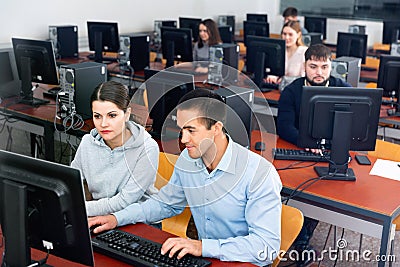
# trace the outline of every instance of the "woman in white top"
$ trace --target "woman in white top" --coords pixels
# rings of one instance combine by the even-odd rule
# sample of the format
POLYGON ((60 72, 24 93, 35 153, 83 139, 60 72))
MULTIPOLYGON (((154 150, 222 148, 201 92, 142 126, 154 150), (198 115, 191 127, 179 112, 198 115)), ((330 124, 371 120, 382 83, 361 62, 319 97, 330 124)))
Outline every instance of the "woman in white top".
MULTIPOLYGON (((284 24, 281 32, 281 36, 286 42, 286 47, 285 70, 285 76, 293 77, 297 77, 304 76, 305 72, 304 67, 305 58, 304 60, 304 54, 308 47, 303 44, 302 38, 301 27, 298 21, 290 21, 290 20, 284 24)), ((280 83, 281 77, 270 75, 264 80, 268 83, 280 83)))

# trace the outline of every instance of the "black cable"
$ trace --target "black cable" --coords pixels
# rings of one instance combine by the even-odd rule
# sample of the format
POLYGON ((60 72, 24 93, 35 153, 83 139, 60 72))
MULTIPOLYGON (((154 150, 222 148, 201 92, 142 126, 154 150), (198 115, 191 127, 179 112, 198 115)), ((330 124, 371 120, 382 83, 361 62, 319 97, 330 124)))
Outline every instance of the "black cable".
MULTIPOLYGON (((326 247, 330 234, 330 233, 332 229, 333 225, 331 224, 329 228, 327 236, 325 240, 324 246, 323 247, 323 251, 325 251, 326 247)), ((318 263, 318 267, 319 267, 323 259, 320 259, 318 263)))
MULTIPOLYGON (((343 248, 341 248, 337 247, 337 250, 336 249, 337 253, 337 258, 336 256, 335 261, 333 267, 335 267, 338 259, 339 257, 339 250, 343 248)), ((342 233, 340 239, 343 239, 344 235, 344 228, 342 228, 342 233)), ((335 245, 337 246, 337 244, 335 245)), ((336 231, 335 232, 336 234, 336 231)))
POLYGON ((318 161, 319 162, 314 162, 307 165, 301 166, 294 166, 302 163, 305 163, 305 161, 297 161, 295 162, 294 162, 285 167, 280 168, 276 168, 277 171, 293 169, 298 169, 311 167, 317 164, 318 163, 320 162, 318 161))

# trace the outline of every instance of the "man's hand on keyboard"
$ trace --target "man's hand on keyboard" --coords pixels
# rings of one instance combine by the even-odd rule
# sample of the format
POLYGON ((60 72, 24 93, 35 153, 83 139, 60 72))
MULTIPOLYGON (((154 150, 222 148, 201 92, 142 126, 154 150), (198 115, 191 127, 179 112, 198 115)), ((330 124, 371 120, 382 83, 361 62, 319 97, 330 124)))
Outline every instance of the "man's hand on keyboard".
POLYGON ((310 151, 315 154, 319 154, 319 155, 323 156, 322 150, 320 149, 313 149, 305 148, 306 151, 310 151))
POLYGON ((113 229, 118 226, 117 225, 118 223, 116 217, 113 215, 106 215, 102 216, 88 217, 88 222, 89 228, 93 228, 91 227, 96 226, 93 230, 93 233, 96 234, 108 230, 113 229))
POLYGON ((190 254, 194 256, 201 256, 202 254, 202 242, 198 240, 195 240, 177 237, 178 238, 170 238, 166 240, 162 246, 161 250, 161 254, 165 255, 169 250, 169 257, 173 257, 175 253, 179 252, 177 256, 178 260, 187 254, 190 254))

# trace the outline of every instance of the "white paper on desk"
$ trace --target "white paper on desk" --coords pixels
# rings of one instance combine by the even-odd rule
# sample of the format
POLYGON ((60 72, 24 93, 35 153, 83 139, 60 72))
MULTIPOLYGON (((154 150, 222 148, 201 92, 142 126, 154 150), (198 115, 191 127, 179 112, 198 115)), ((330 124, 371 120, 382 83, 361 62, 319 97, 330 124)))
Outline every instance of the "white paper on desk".
POLYGON ((400 168, 399 166, 400 162, 391 161, 389 160, 377 159, 370 172, 370 175, 376 175, 400 181, 400 168))

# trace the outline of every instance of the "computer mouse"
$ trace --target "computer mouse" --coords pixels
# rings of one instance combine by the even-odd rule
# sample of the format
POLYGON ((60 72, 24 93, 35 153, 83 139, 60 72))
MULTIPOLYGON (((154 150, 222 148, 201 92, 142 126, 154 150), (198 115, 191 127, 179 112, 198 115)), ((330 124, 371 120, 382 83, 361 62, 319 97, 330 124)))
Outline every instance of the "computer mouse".
POLYGON ((265 149, 265 143, 263 142, 256 142, 255 145, 255 150, 260 151, 264 151, 265 149))

